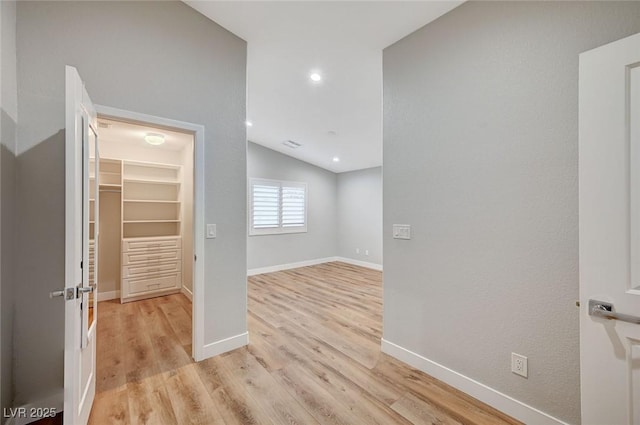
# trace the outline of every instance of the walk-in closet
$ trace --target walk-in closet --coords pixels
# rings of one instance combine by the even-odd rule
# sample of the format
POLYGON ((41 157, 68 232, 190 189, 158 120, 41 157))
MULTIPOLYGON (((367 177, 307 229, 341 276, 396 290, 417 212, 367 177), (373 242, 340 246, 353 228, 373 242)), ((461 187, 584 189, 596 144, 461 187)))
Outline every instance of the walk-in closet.
MULTIPOLYGON (((90 209, 98 212, 99 233, 98 244, 98 301, 117 300, 124 303, 178 293, 182 293, 191 301, 193 284, 193 135, 135 124, 100 118, 99 125, 98 162, 95 158, 89 159, 93 178, 98 177, 99 186, 98 193, 90 193, 90 209)), ((90 219, 90 235, 95 235, 95 221, 90 219)))

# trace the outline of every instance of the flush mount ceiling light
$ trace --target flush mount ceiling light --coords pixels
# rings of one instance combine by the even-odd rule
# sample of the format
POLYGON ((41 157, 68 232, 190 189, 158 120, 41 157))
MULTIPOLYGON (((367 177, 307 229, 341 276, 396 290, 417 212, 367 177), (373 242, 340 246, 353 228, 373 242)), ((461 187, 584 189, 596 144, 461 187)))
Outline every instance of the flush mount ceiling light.
POLYGON ((336 156, 332 158, 333 162, 340 162, 340 158, 336 156))
POLYGON ((313 73, 311 73, 309 77, 312 80, 310 81, 316 82, 316 83, 321 81, 322 80, 322 76, 319 73, 315 72, 313 73))
POLYGON ((165 137, 163 134, 155 133, 147 133, 144 137, 144 139, 148 144, 156 146, 161 145, 165 143, 165 137))
POLYGON ((246 126, 248 127, 252 127, 253 125, 254 124, 250 121, 249 120, 245 121, 246 126))

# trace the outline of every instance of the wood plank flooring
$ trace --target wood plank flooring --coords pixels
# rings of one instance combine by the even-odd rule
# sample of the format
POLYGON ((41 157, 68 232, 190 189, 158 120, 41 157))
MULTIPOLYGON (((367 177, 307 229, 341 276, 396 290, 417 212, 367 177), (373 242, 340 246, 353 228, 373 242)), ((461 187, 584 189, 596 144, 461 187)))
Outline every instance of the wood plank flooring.
POLYGON ((181 294, 123 304, 116 301, 101 302, 98 309, 97 392, 89 423, 94 425, 115 424, 304 424, 381 424, 466 424, 489 425, 514 424, 518 422, 433 378, 380 352, 380 341, 382 330, 382 273, 337 262, 250 277, 248 287, 250 346, 198 363, 191 360, 191 303, 181 294))

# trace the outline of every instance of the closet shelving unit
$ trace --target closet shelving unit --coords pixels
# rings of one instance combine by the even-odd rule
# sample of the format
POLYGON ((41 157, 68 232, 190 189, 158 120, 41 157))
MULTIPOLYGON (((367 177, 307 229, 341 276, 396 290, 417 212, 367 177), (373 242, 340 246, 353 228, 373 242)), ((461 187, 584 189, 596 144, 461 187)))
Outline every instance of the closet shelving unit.
MULTIPOLYGON (((96 250, 96 238, 95 215, 100 206, 100 193, 104 191, 117 192, 121 192, 121 165, 118 160, 100 159, 98 168, 99 178, 98 180, 99 184, 96 194, 96 163, 95 158, 89 158, 89 206, 90 210, 89 217, 89 231, 90 235, 89 254, 89 283, 95 287, 98 279, 99 270, 96 267, 96 255, 100 255, 99 250, 96 250)), ((89 313, 89 324, 93 323, 93 297, 97 296, 97 292, 90 294, 89 301, 90 308, 89 313)))
POLYGON ((125 302, 172 293, 179 292, 182 284, 182 247, 181 243, 182 211, 182 166, 175 165, 122 160, 122 271, 121 302, 125 302))
POLYGON ((115 159, 101 159, 99 168, 100 180, 99 190, 121 192, 120 218, 122 241, 120 253, 121 259, 121 303, 179 292, 182 285, 181 263, 182 255, 181 226, 182 204, 182 167, 177 165, 115 159))
POLYGON ((158 164, 128 161, 123 161, 123 238, 176 236, 180 236, 181 220, 181 198, 180 194, 181 184, 181 167, 176 165, 158 164))
MULTIPOLYGON (((117 160, 100 158, 99 169, 99 191, 115 191, 120 192, 122 188, 121 173, 121 161, 117 160)), ((95 223, 94 218, 96 194, 95 191, 95 159, 90 157, 89 164, 89 185, 90 218, 89 226, 90 240, 93 241, 95 232, 95 223)))

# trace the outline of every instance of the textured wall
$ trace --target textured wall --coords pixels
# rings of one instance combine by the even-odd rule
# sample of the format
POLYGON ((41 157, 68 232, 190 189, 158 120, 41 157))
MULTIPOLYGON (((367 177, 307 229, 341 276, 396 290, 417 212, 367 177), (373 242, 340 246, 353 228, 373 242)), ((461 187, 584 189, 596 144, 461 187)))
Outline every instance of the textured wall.
MULTIPOLYGON (((16 2, 3 0, 0 4, 0 409, 12 407, 14 378, 13 373, 13 318, 14 314, 15 282, 14 228, 15 224, 14 214, 15 200, 15 158, 17 123, 16 57, 16 2)), ((0 423, 4 423, 6 418, 2 417, 0 423)))
POLYGON ((218 225, 218 238, 205 241, 205 290, 204 295, 205 343, 210 343, 246 332, 246 130, 244 125, 246 94, 246 43, 181 2, 79 2, 19 2, 17 9, 18 85, 19 115, 25 117, 18 125, 19 151, 17 160, 19 233, 16 332, 22 336, 16 342, 16 402, 28 402, 62 388, 64 309, 61 300, 49 300, 46 294, 64 284, 64 68, 68 64, 77 68, 93 101, 98 104, 205 125, 205 221, 218 225), (34 320, 33 311, 46 320, 34 320))
POLYGON ((337 199, 338 217, 338 252, 339 256, 372 263, 382 265, 382 167, 376 167, 367 169, 338 174, 338 195, 337 199), (355 253, 357 248, 361 253, 355 253), (364 252, 369 250, 369 256, 364 252))
POLYGON ((334 173, 250 142, 248 145, 247 164, 248 177, 301 182, 307 183, 308 199, 308 224, 306 233, 248 236, 248 269, 266 267, 336 256, 337 249, 336 237, 337 227, 336 204, 337 186, 337 179, 334 173))
POLYGON ((573 305, 578 296, 578 53, 640 31, 640 2, 468 2, 386 49, 384 53, 384 338, 572 424, 580 421, 578 309, 573 305), (529 379, 524 379, 509 372, 511 351, 529 356, 529 379), (392 223, 412 223, 412 241, 391 239, 392 223))

